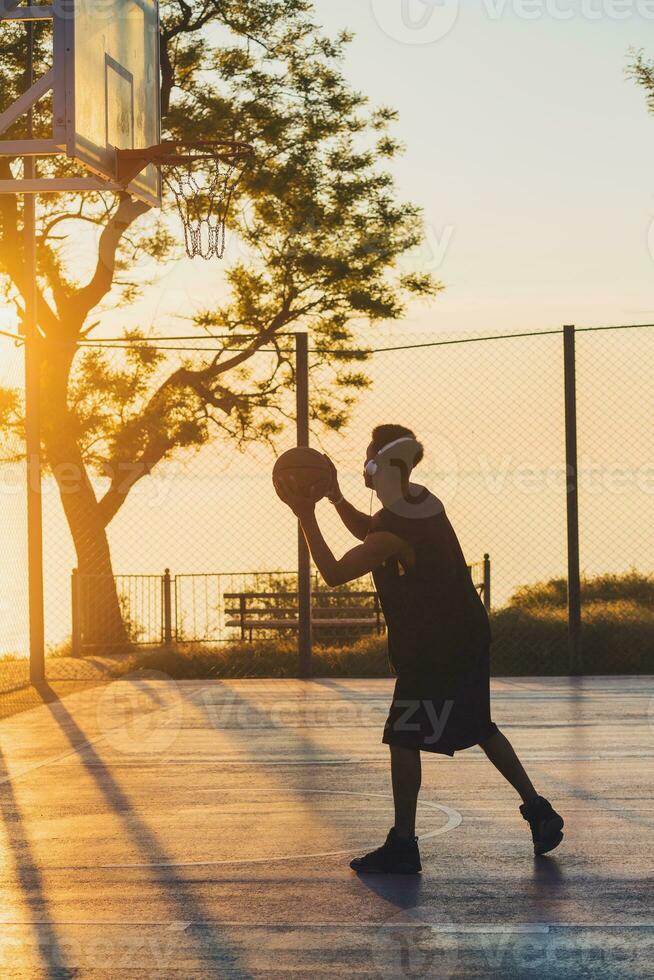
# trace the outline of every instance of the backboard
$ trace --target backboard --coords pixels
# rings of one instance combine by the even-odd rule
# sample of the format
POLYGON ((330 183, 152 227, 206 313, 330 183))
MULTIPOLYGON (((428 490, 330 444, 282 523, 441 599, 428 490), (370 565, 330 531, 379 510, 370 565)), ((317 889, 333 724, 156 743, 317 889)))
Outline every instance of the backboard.
MULTIPOLYGON (((157 0, 73 0, 70 4, 62 3, 61 12, 54 15, 65 17, 66 152, 70 157, 101 178, 112 182, 116 176, 116 149, 140 149, 160 143, 159 20, 157 0)), ((131 194, 157 207, 161 205, 161 184, 159 168, 150 165, 129 184, 131 194)))

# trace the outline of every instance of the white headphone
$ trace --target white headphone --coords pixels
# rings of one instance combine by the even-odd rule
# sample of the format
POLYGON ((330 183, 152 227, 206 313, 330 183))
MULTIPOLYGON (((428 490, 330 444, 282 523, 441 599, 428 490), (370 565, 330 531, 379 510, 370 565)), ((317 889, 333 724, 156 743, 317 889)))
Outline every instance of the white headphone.
POLYGON ((378 472, 379 466, 378 460, 381 455, 384 454, 393 447, 404 442, 410 442, 414 443, 417 455, 419 447, 417 440, 408 436, 399 438, 382 447, 376 454, 374 458, 368 461, 365 465, 365 472, 367 476, 372 477, 378 472))

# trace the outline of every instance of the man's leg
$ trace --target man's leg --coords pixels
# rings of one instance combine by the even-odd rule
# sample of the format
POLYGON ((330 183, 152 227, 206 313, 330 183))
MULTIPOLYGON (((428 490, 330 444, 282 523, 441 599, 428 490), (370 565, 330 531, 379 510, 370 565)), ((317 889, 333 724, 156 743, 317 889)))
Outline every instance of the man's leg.
POLYGON ((420 750, 391 745, 391 768, 395 813, 395 830, 399 837, 412 840, 415 836, 416 812, 418 796, 421 785, 421 763, 420 750))
POLYGON ((547 853, 559 845, 563 837, 562 829, 564 825, 563 819, 552 807, 549 801, 539 796, 529 778, 508 739, 499 731, 479 745, 498 770, 516 790, 523 800, 520 812, 531 828, 535 855, 539 855, 547 853))
POLYGON ((508 739, 499 730, 479 745, 496 768, 514 788, 518 793, 525 804, 535 799, 538 795, 526 772, 508 739))
POLYGON ((421 872, 421 865, 418 845, 415 835, 415 828, 417 801, 421 783, 421 763, 419 750, 391 745, 391 769, 395 811, 395 825, 390 831, 384 844, 363 857, 352 860, 349 865, 353 870, 363 873, 391 873, 412 874, 421 872))

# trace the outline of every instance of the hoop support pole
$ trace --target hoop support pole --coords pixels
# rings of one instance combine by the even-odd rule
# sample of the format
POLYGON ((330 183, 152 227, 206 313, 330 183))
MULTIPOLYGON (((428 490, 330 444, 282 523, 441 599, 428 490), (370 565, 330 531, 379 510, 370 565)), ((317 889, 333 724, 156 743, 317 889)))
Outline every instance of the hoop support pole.
POLYGON ((24 93, 6 110, 0 114, 0 134, 4 133, 18 119, 30 109, 48 92, 52 90, 54 83, 55 73, 52 68, 36 82, 24 93))
MULTIPOLYGON (((301 678, 311 677, 312 662, 311 555, 300 522, 298 521, 298 640, 299 674, 301 678)), ((308 332, 299 332, 295 334, 296 352, 296 429, 298 447, 308 447, 310 438, 309 423, 309 383, 308 332)))
POLYGON ((135 149, 116 149, 116 180, 121 186, 126 185, 136 177, 150 164, 161 166, 214 159, 237 163, 239 158, 251 157, 254 149, 248 144, 236 141, 183 141, 169 140, 147 148, 135 149), (195 151, 195 153, 183 152, 184 149, 195 151))
POLYGON ((65 146, 50 139, 36 139, 34 140, 0 140, 0 156, 5 157, 48 156, 61 155, 65 153, 65 146))
MULTIPOLYGON (((40 412, 40 340, 38 330, 38 305, 36 231, 36 200, 27 194, 24 198, 24 264, 25 274, 23 287, 25 344, 25 414, 28 580, 29 614, 29 660, 30 682, 34 685, 42 684, 45 678, 45 636, 44 613, 42 498, 42 474, 40 412)), ((26 67, 26 79, 29 87, 33 81, 34 26, 31 22, 28 26, 28 41, 26 67)), ((29 180, 35 176, 35 162, 33 156, 24 159, 24 173, 29 180)), ((33 119, 31 106, 27 114, 27 136, 32 137, 33 119)))
POLYGON ((47 5, 35 5, 7 11, 0 10, 0 21, 33 21, 54 20, 54 7, 47 5))
POLYGON ((86 178, 31 178, 12 180, 0 180, 0 194, 29 194, 27 195, 54 193, 91 192, 98 191, 124 192, 124 188, 120 184, 107 182, 92 177, 86 178))

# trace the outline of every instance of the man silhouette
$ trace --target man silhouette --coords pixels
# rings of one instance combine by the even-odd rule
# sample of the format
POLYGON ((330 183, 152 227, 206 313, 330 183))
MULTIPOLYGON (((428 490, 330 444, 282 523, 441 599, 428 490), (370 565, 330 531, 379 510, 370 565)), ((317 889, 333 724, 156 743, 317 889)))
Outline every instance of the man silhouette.
POLYGON ((477 745, 522 798, 521 813, 530 826, 535 854, 544 854, 560 844, 564 822, 547 800, 538 794, 511 745, 492 720, 490 705, 490 626, 487 612, 474 586, 461 548, 441 501, 426 488, 410 481, 412 470, 423 459, 423 449, 412 430, 400 425, 378 425, 373 431, 364 466, 364 481, 382 503, 382 509, 370 517, 345 501, 332 463, 332 484, 327 495, 350 532, 363 542, 337 560, 325 541, 315 517, 315 505, 302 497, 293 487, 276 485, 277 494, 299 517, 313 560, 328 586, 338 586, 372 572, 387 626, 389 659, 397 678, 394 694, 382 740, 390 747, 395 822, 382 846, 350 863, 357 872, 416 873, 422 869, 415 830, 416 810, 421 781, 421 750, 453 756, 456 751, 477 745))

